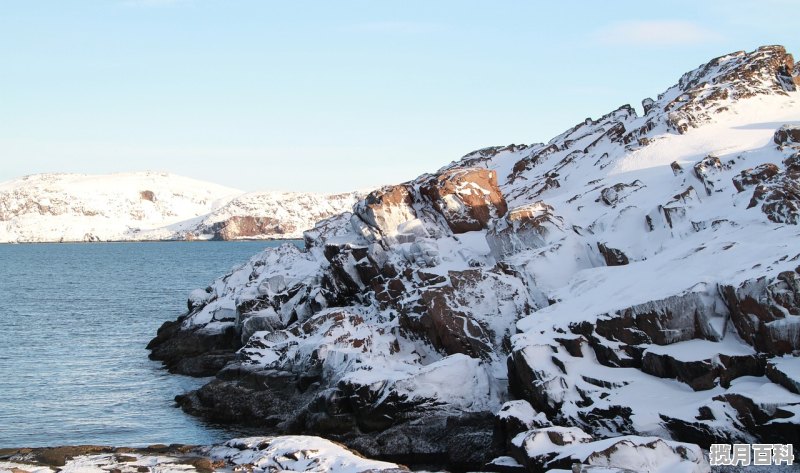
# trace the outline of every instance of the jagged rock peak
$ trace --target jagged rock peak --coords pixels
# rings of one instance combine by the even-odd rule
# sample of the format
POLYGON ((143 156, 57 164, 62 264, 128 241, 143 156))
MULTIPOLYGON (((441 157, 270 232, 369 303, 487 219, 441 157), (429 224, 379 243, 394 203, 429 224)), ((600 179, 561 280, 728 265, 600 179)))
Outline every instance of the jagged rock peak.
POLYGON ((710 120, 713 115, 727 110, 732 102, 760 95, 777 94, 784 95, 797 89, 793 76, 794 59, 783 46, 763 46, 752 52, 748 53, 741 51, 718 57, 692 71, 685 73, 680 79, 678 83, 659 96, 656 106, 649 109, 652 114, 666 114, 668 124, 672 130, 683 133, 710 120))
POLYGON ((687 92, 707 84, 719 85, 724 84, 735 87, 743 87, 754 88, 767 87, 776 92, 786 92, 795 90, 794 85, 790 84, 793 73, 794 61, 793 56, 787 52, 783 46, 777 45, 761 46, 753 52, 739 51, 713 59, 704 65, 683 75, 679 81, 678 85, 682 90, 687 92))
POLYGON ((726 111, 733 102, 761 95, 776 94, 785 95, 800 88, 800 62, 795 63, 792 55, 779 45, 767 45, 750 52, 740 51, 720 56, 682 75, 677 84, 658 95, 658 99, 646 98, 642 100, 644 116, 639 118, 634 109, 626 104, 597 119, 587 118, 553 138, 546 144, 495 146, 474 151, 464 156, 461 161, 450 165, 467 166, 485 165, 486 161, 500 154, 526 151, 532 156, 552 153, 556 147, 569 147, 572 141, 584 136, 599 128, 608 128, 618 123, 625 125, 620 134, 625 144, 645 144, 649 141, 646 135, 662 123, 666 123, 668 130, 682 134, 711 120, 714 115, 726 111), (638 117, 643 123, 632 123, 638 117))

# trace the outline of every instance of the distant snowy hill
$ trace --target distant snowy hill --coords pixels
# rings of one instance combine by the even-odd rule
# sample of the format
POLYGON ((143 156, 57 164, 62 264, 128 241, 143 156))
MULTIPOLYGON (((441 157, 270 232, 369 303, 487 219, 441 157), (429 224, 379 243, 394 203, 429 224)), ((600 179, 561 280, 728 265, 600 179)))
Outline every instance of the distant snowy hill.
POLYGON ((174 371, 218 378, 178 399, 185 411, 211 419, 270 426, 279 432, 324 434, 367 455, 406 464, 428 462, 455 470, 508 471, 591 471, 710 472, 701 448, 720 443, 800 444, 800 98, 798 66, 783 47, 773 46, 721 56, 687 73, 657 98, 643 100, 643 115, 626 105, 596 119, 587 118, 546 143, 485 148, 430 174, 372 192, 349 212, 327 219, 305 234, 306 252, 292 245, 269 249, 189 297, 189 313, 163 326, 149 348, 174 371))
POLYGON ((362 194, 355 193, 327 195, 308 193, 266 192, 248 193, 214 184, 165 173, 142 172, 102 175, 62 174, 39 174, 0 183, 0 242, 55 242, 175 240, 300 238, 304 230, 311 228, 316 221, 349 210, 362 194))

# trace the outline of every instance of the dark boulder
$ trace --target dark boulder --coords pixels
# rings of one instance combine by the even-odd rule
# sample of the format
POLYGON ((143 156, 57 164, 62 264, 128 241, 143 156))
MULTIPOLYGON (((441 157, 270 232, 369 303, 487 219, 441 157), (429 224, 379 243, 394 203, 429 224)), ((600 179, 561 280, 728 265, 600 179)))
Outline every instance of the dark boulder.
POLYGON ((778 129, 774 134, 773 141, 780 147, 792 146, 793 147, 800 146, 800 126, 796 125, 789 125, 787 124, 778 129))
POLYGON ((775 176, 780 172, 778 167, 774 164, 770 163, 766 163, 758 166, 756 168, 744 170, 737 176, 733 177, 733 183, 738 192, 743 192, 747 188, 764 182, 775 176))

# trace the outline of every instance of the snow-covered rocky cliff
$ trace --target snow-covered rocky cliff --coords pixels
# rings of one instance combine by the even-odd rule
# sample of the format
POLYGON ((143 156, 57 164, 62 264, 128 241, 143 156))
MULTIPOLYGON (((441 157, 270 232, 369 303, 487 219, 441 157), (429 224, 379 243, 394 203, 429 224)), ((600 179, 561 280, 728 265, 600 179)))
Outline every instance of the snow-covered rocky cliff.
POLYGON ((185 411, 217 420, 261 425, 266 431, 323 434, 373 457, 394 461, 499 471, 544 471, 579 464, 643 471, 710 471, 701 449, 713 443, 788 443, 800 448, 800 81, 793 58, 777 45, 720 57, 688 73, 656 99, 643 100, 643 116, 627 105, 597 119, 586 119, 547 143, 486 148, 412 181, 375 190, 348 212, 323 220, 305 234, 306 251, 287 245, 260 253, 239 268, 190 295, 188 314, 164 325, 150 345, 152 356, 177 372, 217 376, 207 386, 178 398, 185 411))
POLYGON ((365 193, 323 194, 279 192, 257 192, 249 193, 201 181, 164 173, 142 172, 104 175, 58 174, 32 175, 0 184, 0 242, 142 241, 153 240, 224 240, 243 239, 302 238, 302 232, 312 227, 319 220, 349 210, 365 193))

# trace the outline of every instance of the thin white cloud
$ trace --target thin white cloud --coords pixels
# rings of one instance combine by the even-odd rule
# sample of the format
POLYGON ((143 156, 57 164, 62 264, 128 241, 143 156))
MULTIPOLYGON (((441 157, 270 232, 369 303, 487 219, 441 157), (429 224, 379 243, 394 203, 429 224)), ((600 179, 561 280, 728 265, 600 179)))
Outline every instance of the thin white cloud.
POLYGON ((611 24, 594 32, 594 39, 608 45, 628 45, 661 46, 688 45, 722 41, 723 36, 718 32, 690 21, 678 20, 633 20, 611 24))

